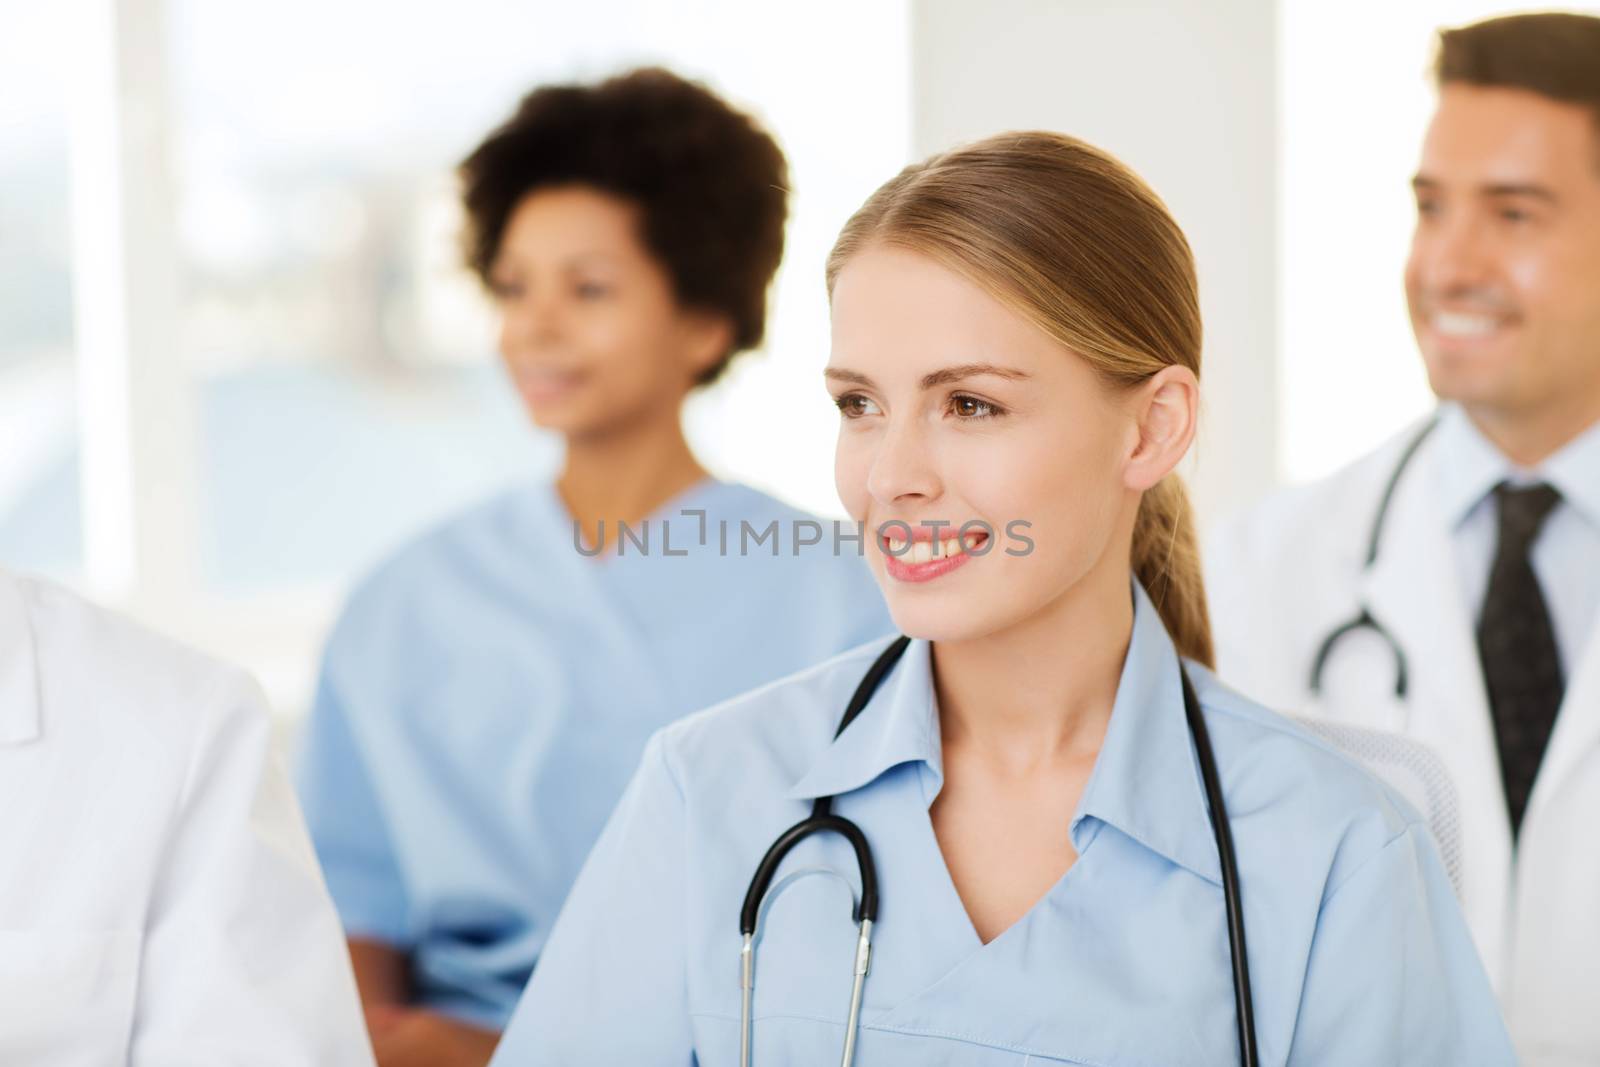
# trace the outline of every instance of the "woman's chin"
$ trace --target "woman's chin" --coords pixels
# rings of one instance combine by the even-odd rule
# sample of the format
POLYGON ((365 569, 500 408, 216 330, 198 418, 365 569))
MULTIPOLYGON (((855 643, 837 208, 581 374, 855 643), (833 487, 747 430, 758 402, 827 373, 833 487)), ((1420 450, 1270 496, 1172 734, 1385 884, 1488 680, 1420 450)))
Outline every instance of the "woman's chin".
POLYGON ((570 439, 584 439, 598 436, 609 422, 601 415, 597 415, 588 404, 566 401, 562 402, 536 401, 524 397, 524 409, 531 423, 539 429, 562 435, 570 439))
POLYGON ((956 643, 977 640, 1005 630, 1016 621, 1015 612, 999 604, 974 604, 969 596, 959 599, 939 597, 945 603, 931 602, 936 598, 921 598, 919 603, 906 603, 907 597, 888 597, 889 610, 898 630, 909 637, 930 642, 956 643))

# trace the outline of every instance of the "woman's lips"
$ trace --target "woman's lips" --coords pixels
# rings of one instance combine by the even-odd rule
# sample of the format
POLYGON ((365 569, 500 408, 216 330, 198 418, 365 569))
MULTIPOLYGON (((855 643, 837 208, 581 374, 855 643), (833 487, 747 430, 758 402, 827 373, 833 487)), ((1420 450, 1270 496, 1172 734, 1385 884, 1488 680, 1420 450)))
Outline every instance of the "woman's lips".
POLYGON ((885 557, 886 570, 889 576, 898 581, 918 583, 930 581, 949 573, 969 562, 973 557, 971 550, 981 546, 989 540, 988 533, 975 531, 962 536, 957 533, 935 541, 932 530, 920 528, 910 542, 892 533, 879 535, 879 546, 885 557))
POLYGON ((583 382, 586 375, 581 371, 523 367, 514 371, 514 377, 520 391, 526 400, 535 404, 546 404, 558 402, 574 392, 583 382))

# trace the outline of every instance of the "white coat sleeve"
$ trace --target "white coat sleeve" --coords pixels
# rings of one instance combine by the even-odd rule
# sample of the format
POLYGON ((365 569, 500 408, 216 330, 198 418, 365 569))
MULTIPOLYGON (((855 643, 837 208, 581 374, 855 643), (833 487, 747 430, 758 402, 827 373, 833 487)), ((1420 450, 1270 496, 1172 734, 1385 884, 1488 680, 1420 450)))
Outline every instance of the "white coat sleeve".
POLYGON ((258 689, 245 675, 224 671, 193 717, 198 723, 185 782, 150 899, 141 955, 139 988, 130 1042, 130 1067, 342 1067, 372 1064, 349 957, 290 785, 271 749, 269 717, 258 689))
POLYGON ((663 735, 658 733, 647 746, 640 766, 574 885, 490 1067, 563 1067, 574 1064, 626 1064, 630 1067, 687 1067, 695 1062, 687 1001, 686 931, 687 895, 685 799, 668 763, 663 735))

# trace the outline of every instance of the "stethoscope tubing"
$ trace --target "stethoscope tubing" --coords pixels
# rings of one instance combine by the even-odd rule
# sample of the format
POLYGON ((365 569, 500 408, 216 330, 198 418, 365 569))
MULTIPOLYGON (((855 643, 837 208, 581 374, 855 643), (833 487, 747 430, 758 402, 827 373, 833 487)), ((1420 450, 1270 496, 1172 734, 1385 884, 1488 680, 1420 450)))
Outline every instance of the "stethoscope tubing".
MULTIPOLYGON (((1355 616, 1333 628, 1318 645, 1312 661, 1307 687, 1314 696, 1321 696, 1325 669, 1336 646, 1348 635, 1362 629, 1371 630, 1389 646, 1395 662, 1394 696, 1404 702, 1409 690, 1409 664, 1404 650, 1394 636, 1374 618, 1367 603, 1363 599, 1355 616)), ((1368 537, 1367 551, 1362 566, 1362 574, 1370 572, 1377 560, 1389 512, 1399 484, 1421 446, 1438 425, 1439 419, 1436 414, 1426 422, 1408 443, 1395 464, 1376 508, 1368 537)))
POLYGON ((1213 751, 1197 698, 1187 672, 1180 669, 1186 716, 1195 746, 1203 784, 1212 816, 1211 821, 1218 850, 1222 878, 1236 1009, 1236 1023, 1243 1067, 1256 1067, 1259 1061, 1254 1023, 1253 996, 1249 973, 1241 890, 1234 846, 1213 751))
MULTIPOLYGON (((854 822, 832 813, 832 795, 815 799, 811 815, 788 828, 767 850, 753 875, 741 908, 741 984, 740 1067, 750 1067, 753 1050, 753 998, 755 941, 762 902, 783 859, 801 841, 817 833, 833 833, 845 838, 855 852, 862 890, 853 918, 859 925, 858 944, 853 963, 851 999, 841 1066, 853 1067, 865 979, 870 967, 872 926, 876 922, 879 897, 876 868, 866 836, 854 822)), ((1258 1067, 1258 1058, 1240 881, 1231 830, 1209 735, 1188 672, 1179 664, 1186 718, 1195 747, 1221 865, 1241 1061, 1244 1067, 1258 1067)), ((880 654, 859 683, 836 730, 835 739, 860 715, 881 683, 909 645, 910 638, 901 635, 880 654)))

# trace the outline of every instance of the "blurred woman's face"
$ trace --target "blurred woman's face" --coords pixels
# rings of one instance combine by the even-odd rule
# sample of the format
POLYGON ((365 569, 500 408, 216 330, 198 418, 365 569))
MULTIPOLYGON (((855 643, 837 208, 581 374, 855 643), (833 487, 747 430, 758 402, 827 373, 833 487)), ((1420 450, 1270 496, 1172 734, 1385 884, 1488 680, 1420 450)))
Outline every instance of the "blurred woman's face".
POLYGON ((832 351, 826 378, 842 415, 836 455, 836 485, 851 517, 866 524, 869 560, 899 629, 915 637, 954 642, 998 633, 1044 612, 1097 568, 1112 567, 1126 580, 1133 513, 1140 494, 1126 485, 1127 459, 1140 443, 1139 423, 1126 400, 1105 386, 1085 362, 969 280, 922 255, 882 245, 868 247, 849 260, 837 276, 832 297, 832 351), (908 526, 915 540, 902 550, 908 526))
POLYGON ((647 422, 673 418, 698 376, 723 356, 729 329, 720 319, 681 308, 668 273, 641 244, 637 209, 627 201, 582 185, 535 190, 519 202, 506 226, 488 278, 501 315, 499 350, 534 423, 576 440, 600 439, 622 433, 647 422))

